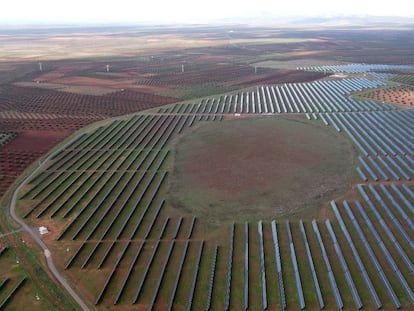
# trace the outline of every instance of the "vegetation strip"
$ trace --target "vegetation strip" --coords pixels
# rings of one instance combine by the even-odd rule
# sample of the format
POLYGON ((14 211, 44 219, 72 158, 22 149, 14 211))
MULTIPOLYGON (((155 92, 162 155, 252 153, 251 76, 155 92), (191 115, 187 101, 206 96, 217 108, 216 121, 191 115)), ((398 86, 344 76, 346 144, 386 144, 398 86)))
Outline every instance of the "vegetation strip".
POLYGON ((332 240, 334 244, 335 251, 339 260, 339 262, 344 273, 346 281, 350 289, 355 305, 358 310, 362 308, 363 306, 362 302, 357 289, 353 280, 347 264, 345 260, 341 249, 331 224, 329 220, 326 220, 325 223, 332 240))
POLYGON ((316 220, 313 220, 312 223, 313 229, 317 239, 321 252, 322 256, 328 275, 329 282, 336 302, 336 304, 339 310, 343 309, 344 306, 342 298, 338 288, 338 286, 333 272, 331 266, 324 244, 316 220))
POLYGON ((262 296, 262 310, 266 310, 268 306, 267 291, 266 280, 265 259, 264 245, 263 236, 263 225, 262 221, 259 221, 258 224, 259 247, 260 263, 260 273, 262 296))
POLYGON ((299 224, 303 241, 304 243, 308 261, 309 266, 315 291, 316 296, 318 303, 319 308, 322 310, 325 306, 319 283, 315 269, 311 251, 308 242, 305 229, 302 220, 300 220, 299 224))
POLYGON ((137 288, 135 292, 134 297, 132 301, 132 304, 136 304, 139 298, 147 276, 148 274, 154 259, 160 244, 160 240, 158 240, 155 245, 150 257, 144 270, 143 269, 143 274, 137 288))
POLYGON ((214 246, 212 262, 210 270, 210 275, 209 284, 205 309, 206 311, 210 310, 211 306, 211 303, 213 295, 212 296, 213 292, 214 282, 216 271, 217 258, 219 249, 219 247, 217 244, 214 246))
POLYGON ((303 292, 301 279, 297 261, 296 254, 293 241, 290 227, 290 223, 286 220, 286 227, 289 243, 290 255, 294 271, 295 279, 296 286, 299 303, 299 306, 301 310, 305 308, 305 301, 303 292))
POLYGON ((149 304, 149 310, 152 310, 158 296, 160 287, 164 278, 166 269, 171 256, 172 251, 175 245, 175 240, 171 240, 170 243, 165 259, 162 265, 160 275, 159 275, 157 283, 150 303, 149 304))
POLYGON ((132 271, 137 261, 146 242, 144 241, 142 242, 140 242, 139 247, 133 258, 126 274, 120 286, 116 296, 114 300, 113 304, 116 305, 121 297, 124 290, 125 286, 129 279, 132 273, 132 271))
POLYGON ((244 267, 243 292, 243 309, 246 310, 249 308, 249 241, 249 223, 245 221, 244 228, 244 267))
POLYGON ((189 244, 189 240, 186 240, 185 243, 181 258, 178 267, 178 269, 174 283, 172 287, 172 291, 167 309, 168 311, 172 310, 173 307, 176 294, 180 281, 183 267, 187 256, 189 244))
POLYGON ((225 311, 229 310, 230 306, 231 292, 231 281, 232 277, 233 261, 234 238, 234 236, 235 226, 234 221, 231 225, 230 233, 230 237, 228 254, 227 265, 226 286, 224 309, 225 311))
POLYGON ((102 298, 102 297, 107 289, 107 288, 113 277, 119 264, 123 258, 127 250, 130 245, 130 241, 128 241, 125 245, 118 257, 109 275, 104 284, 104 285, 95 301, 95 305, 99 304, 102 298))
POLYGON ((281 309, 285 310, 287 306, 285 292, 284 284, 283 280, 282 265, 280 254, 279 243, 277 229, 277 225, 275 220, 274 219, 271 223, 272 227, 272 233, 274 249, 276 265, 277 281, 278 279, 279 294, 281 309))
POLYGON ((200 243, 199 250, 196 258, 196 262, 190 287, 190 290, 189 295, 187 300, 186 311, 191 311, 192 306, 194 297, 194 294, 197 282, 197 278, 199 273, 199 268, 204 246, 204 240, 201 240, 200 243))

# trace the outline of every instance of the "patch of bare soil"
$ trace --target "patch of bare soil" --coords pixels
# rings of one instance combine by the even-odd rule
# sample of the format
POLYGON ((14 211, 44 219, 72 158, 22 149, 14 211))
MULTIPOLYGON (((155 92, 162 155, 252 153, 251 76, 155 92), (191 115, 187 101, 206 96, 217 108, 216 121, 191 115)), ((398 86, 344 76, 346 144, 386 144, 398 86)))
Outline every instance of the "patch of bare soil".
POLYGON ((69 136, 70 132, 46 131, 22 131, 8 144, 4 146, 1 150, 3 152, 16 152, 20 151, 35 152, 45 152, 49 150, 65 138, 69 136))

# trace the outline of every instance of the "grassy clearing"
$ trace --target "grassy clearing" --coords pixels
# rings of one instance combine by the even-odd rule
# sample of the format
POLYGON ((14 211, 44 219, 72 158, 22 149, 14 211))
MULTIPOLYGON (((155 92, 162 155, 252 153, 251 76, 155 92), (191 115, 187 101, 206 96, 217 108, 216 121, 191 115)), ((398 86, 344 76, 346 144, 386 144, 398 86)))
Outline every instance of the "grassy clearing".
POLYGON ((354 152, 349 142, 341 136, 317 124, 305 121, 300 117, 278 117, 222 121, 218 123, 204 123, 181 138, 175 150, 175 164, 171 174, 170 195, 172 206, 184 212, 193 213, 209 222, 217 224, 232 220, 237 221, 267 219, 275 217, 284 218, 308 217, 317 214, 323 202, 346 191, 353 180, 353 173, 349 168, 354 166, 354 152))

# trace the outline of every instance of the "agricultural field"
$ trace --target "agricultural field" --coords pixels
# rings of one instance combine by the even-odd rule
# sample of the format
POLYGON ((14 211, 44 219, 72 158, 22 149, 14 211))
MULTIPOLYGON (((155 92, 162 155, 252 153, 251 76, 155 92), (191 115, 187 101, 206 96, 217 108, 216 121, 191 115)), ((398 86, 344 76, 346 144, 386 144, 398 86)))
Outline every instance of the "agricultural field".
POLYGON ((360 95, 366 98, 371 99, 382 102, 387 102, 404 107, 410 107, 414 105, 414 88, 410 86, 396 86, 367 92, 364 92, 360 95))
MULTIPOLYGON (((336 30, 275 32, 268 28, 250 30, 241 27, 239 31, 221 29, 188 30, 185 36, 176 28, 163 35, 161 29, 118 32, 116 36, 124 47, 109 46, 106 54, 82 51, 83 42, 90 33, 81 33, 73 60, 50 54, 39 43, 56 45, 45 36, 32 49, 43 58, 31 58, 20 51, 12 60, 6 50, 0 56, 8 62, 0 63, 0 164, 3 195, 20 175, 16 212, 31 228, 46 226, 50 232, 40 238, 60 272, 90 310, 221 310, 412 309, 414 305, 414 226, 413 222, 414 204, 414 114, 409 105, 395 105, 393 101, 364 95, 389 89, 399 83, 391 78, 413 71, 410 39, 389 54, 387 48, 395 46, 394 31, 381 32, 382 47, 377 33, 336 30), (135 46, 144 42, 149 45, 134 53, 135 46), (27 57, 32 63, 20 63, 18 57, 27 57), (13 70, 13 78, 2 73, 13 70)), ((8 213, 1 217, 0 254, 1 277, 0 282, 0 308, 14 310, 21 297, 36 310, 54 309, 69 310, 77 308, 66 292, 51 279, 44 256, 27 233, 16 229, 8 213)), ((2 205, 5 211, 12 194, 9 190, 2 205)), ((70 49, 65 40, 61 40, 60 52, 70 49)), ((97 39, 102 45, 109 44, 103 36, 97 39)), ((407 31, 397 32, 400 37, 408 36, 407 31)))

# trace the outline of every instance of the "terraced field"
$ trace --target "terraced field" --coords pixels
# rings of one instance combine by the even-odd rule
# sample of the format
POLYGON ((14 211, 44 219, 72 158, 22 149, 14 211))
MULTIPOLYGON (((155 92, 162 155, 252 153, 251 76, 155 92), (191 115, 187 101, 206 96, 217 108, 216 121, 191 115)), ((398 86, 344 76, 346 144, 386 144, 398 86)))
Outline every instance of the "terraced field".
POLYGON ((201 310, 324 309, 409 309, 414 307, 414 265, 413 219, 414 207, 414 126, 413 110, 398 110, 392 105, 354 99, 349 95, 353 92, 384 85, 384 80, 352 77, 347 79, 277 85, 265 85, 246 91, 206 98, 198 102, 180 103, 113 120, 107 124, 84 131, 77 139, 44 165, 44 170, 32 179, 21 193, 18 205, 19 213, 33 226, 46 225, 52 232, 44 237, 60 269, 64 270, 70 281, 97 309, 201 310), (205 127, 218 127, 239 118, 263 119, 276 124, 289 115, 350 141, 357 155, 352 170, 352 183, 348 192, 334 197, 330 192, 322 194, 320 207, 310 214, 302 212, 291 217, 281 214, 261 219, 226 220, 219 224, 210 222, 204 217, 195 217, 184 205, 177 209, 169 193, 176 157, 176 149, 182 137, 205 127))

